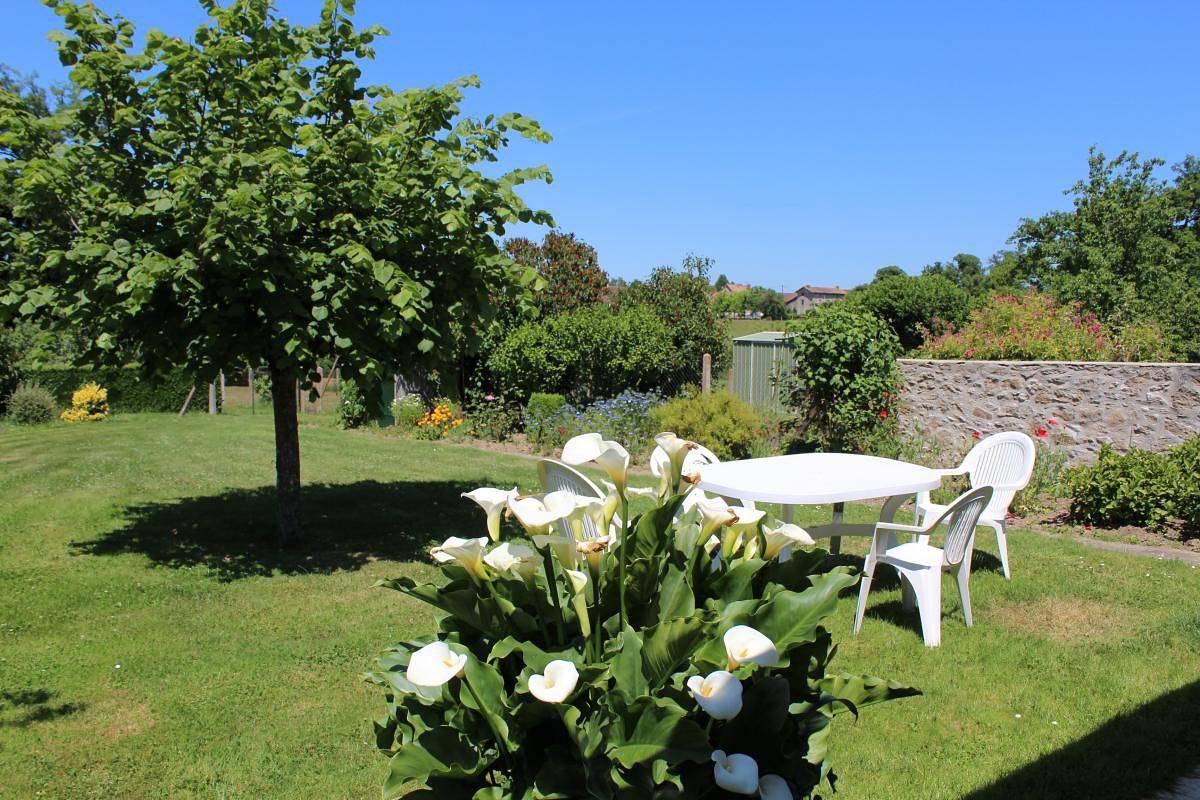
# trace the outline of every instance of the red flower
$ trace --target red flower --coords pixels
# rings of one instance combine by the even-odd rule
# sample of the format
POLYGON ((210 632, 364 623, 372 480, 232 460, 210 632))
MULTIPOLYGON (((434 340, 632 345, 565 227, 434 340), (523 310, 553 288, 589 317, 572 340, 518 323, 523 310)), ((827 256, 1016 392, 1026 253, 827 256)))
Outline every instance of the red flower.
POLYGON ((888 414, 887 410, 882 410, 879 415, 881 419, 883 419, 887 418, 888 414))
POLYGON ((1039 437, 1044 437, 1048 435, 1048 432, 1046 428, 1038 428, 1035 434, 1039 437))
POLYGON ((981 439, 981 434, 979 431, 975 431, 972 433, 972 437, 977 440, 981 439))
POLYGON ((1056 420, 1051 418, 1046 420, 1049 425, 1057 425, 1058 423, 1056 420))

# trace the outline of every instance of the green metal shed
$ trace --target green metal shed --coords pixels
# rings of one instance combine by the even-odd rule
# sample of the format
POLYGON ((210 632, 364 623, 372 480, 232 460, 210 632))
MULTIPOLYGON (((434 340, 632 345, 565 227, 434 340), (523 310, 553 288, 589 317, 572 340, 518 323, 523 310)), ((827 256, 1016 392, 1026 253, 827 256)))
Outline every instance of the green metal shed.
POLYGON ((791 340, 793 335, 782 331, 764 331, 733 339, 733 359, 731 392, 757 407, 776 410, 784 410, 772 377, 778 370, 791 370, 793 363, 791 340))

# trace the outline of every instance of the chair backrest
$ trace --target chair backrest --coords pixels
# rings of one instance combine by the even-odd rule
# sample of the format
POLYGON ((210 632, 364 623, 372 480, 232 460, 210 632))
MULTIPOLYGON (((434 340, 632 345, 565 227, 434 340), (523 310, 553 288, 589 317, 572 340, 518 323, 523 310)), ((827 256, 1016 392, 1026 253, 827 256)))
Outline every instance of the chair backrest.
MULTIPOLYGON (((545 492, 568 491, 580 497, 602 499, 607 495, 585 475, 564 462, 551 458, 541 458, 538 463, 539 479, 545 492)), ((585 517, 583 523, 583 534, 585 539, 597 538, 600 534, 592 520, 585 517)), ((568 524, 563 520, 555 524, 558 531, 568 536, 572 535, 568 524)))
POLYGON ((950 505, 935 524, 945 523, 948 527, 943 548, 945 562, 950 565, 956 565, 962 562, 971 545, 974 533, 980 517, 993 495, 992 487, 985 486, 972 489, 959 497, 950 505))
MULTIPOLYGON (((695 472, 705 465, 719 463, 720 459, 709 449, 697 444, 695 448, 690 450, 684 460, 683 473, 687 474, 695 472)), ((656 477, 660 477, 668 467, 670 460, 665 450, 660 446, 656 446, 650 455, 650 471, 656 477)))
POLYGON ((968 473, 972 488, 987 486, 994 487, 992 499, 982 514, 991 519, 1003 520, 1017 490, 1028 484, 1034 467, 1036 449, 1032 440, 1028 435, 1018 432, 1004 432, 987 437, 974 446, 963 460, 962 466, 968 473))

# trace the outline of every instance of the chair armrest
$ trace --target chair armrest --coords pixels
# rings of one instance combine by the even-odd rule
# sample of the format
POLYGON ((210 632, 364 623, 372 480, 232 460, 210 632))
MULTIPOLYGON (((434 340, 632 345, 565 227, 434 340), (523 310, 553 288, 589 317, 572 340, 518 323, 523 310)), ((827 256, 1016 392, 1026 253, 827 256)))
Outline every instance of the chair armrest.
POLYGON ((967 474, 968 470, 960 466, 954 468, 934 469, 931 471, 942 477, 947 477, 967 474))
POLYGON ((875 524, 876 531, 882 530, 920 534, 924 534, 929 532, 933 526, 907 525, 898 523, 881 521, 875 524))

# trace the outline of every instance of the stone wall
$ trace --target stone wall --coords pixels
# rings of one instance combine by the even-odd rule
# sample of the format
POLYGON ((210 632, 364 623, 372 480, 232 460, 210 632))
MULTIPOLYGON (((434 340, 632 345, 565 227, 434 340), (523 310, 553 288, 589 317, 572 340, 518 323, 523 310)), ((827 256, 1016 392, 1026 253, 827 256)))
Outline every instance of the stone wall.
POLYGON ((900 420, 905 430, 933 437, 954 448, 963 446, 977 430, 983 435, 1006 430, 1031 431, 1036 425, 1053 418, 1054 443, 1067 451, 1072 460, 1092 461, 1101 443, 1108 442, 1122 450, 1132 446, 1160 450, 1200 432, 1200 364, 1152 363, 972 361, 903 359, 899 365, 907 383, 902 396, 900 420))

